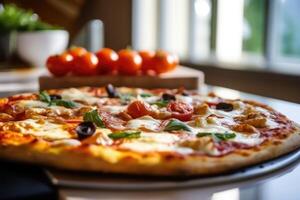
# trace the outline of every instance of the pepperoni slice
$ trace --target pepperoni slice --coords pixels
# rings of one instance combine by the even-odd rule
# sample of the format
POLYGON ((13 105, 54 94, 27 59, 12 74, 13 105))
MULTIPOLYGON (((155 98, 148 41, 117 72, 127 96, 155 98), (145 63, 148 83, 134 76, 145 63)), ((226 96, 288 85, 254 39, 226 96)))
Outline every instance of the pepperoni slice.
POLYGON ((100 111, 100 113, 99 113, 106 127, 116 130, 123 130, 125 129, 124 125, 126 122, 119 118, 114 116, 109 113, 105 111, 100 111))

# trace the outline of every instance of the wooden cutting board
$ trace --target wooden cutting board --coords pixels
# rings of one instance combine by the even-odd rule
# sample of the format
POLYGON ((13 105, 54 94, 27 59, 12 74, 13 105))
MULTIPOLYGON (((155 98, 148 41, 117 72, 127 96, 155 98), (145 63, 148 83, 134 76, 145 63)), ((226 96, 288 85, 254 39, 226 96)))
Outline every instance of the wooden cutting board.
POLYGON ((144 75, 138 76, 132 76, 110 75, 102 75, 85 77, 71 76, 62 77, 44 76, 40 76, 39 81, 40 90, 59 88, 79 87, 84 86, 102 86, 106 85, 110 83, 116 86, 138 87, 145 88, 176 88, 183 87, 190 90, 195 90, 199 89, 204 82, 204 73, 198 70, 182 66, 178 66, 174 71, 159 75, 160 76, 148 76, 144 75))

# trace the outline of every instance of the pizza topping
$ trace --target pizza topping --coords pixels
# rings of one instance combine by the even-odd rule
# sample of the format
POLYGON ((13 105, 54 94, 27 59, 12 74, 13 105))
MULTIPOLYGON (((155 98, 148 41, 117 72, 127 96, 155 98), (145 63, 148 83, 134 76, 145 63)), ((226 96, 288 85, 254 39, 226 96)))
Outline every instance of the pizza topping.
POLYGON ((51 94, 50 96, 49 94, 51 101, 56 100, 61 100, 62 99, 61 95, 53 94, 51 94))
POLYGON ((40 91, 39 97, 42 102, 48 103, 49 106, 54 105, 67 107, 65 108, 72 108, 76 107, 76 104, 74 102, 70 101, 63 100, 62 101, 61 96, 57 95, 52 95, 52 98, 46 91, 42 91, 41 93, 40 91))
POLYGON ((115 132, 108 135, 108 137, 114 140, 126 138, 132 139, 135 138, 139 138, 141 133, 140 131, 117 131, 119 132, 115 132))
POLYGON ((0 113, 0 122, 5 122, 12 121, 13 120, 13 116, 10 115, 5 113, 0 113))
POLYGON ((186 124, 176 119, 171 119, 166 126, 165 125, 164 131, 170 131, 183 130, 191 132, 190 131, 192 130, 191 127, 190 127, 186 124))
POLYGON ((256 128, 254 126, 247 124, 237 124, 232 127, 232 128, 234 131, 248 133, 253 133, 257 132, 256 128))
POLYGON ((217 104, 216 107, 217 110, 222 110, 228 112, 232 111, 233 109, 233 105, 229 103, 221 102, 217 104))
POLYGON ((142 101, 138 100, 137 100, 133 102, 127 107, 127 112, 130 116, 134 118, 138 118, 147 115, 151 115, 153 112, 150 105, 142 101))
POLYGON ((118 97, 118 93, 117 92, 112 84, 108 84, 105 88, 109 98, 117 98, 118 97))
POLYGON ((132 130, 139 129, 151 131, 159 131, 160 121, 155 119, 150 116, 144 116, 142 117, 128 121, 126 127, 129 129, 134 129, 132 130))
POLYGON ((211 133, 207 132, 200 132, 195 136, 200 137, 202 137, 209 136, 213 138, 215 142, 216 141, 223 141, 235 138, 236 136, 236 134, 234 133, 224 132, 226 133, 217 133, 209 132, 211 133))
POLYGON ((26 119, 27 120, 17 121, 12 121, 4 123, 0 128, 1 130, 6 131, 11 131, 18 132, 24 134, 28 134, 32 135, 46 139, 53 140, 70 138, 72 137, 67 128, 64 124, 56 124, 46 120, 26 119))
POLYGON ((51 100, 50 96, 49 95, 46 91, 43 91, 39 93, 39 99, 42 101, 50 104, 51 100))
POLYGON ((81 122, 76 128, 75 130, 77 134, 79 139, 81 140, 91 136, 95 133, 96 129, 96 127, 93 122, 87 121, 83 122, 81 122))
POLYGON ((162 100, 167 101, 176 101, 176 97, 174 95, 167 93, 163 93, 162 96, 162 100))
POLYGON ((202 152, 212 156, 216 156, 220 155, 219 151, 215 148, 215 146, 211 137, 202 137, 200 138, 196 138, 189 140, 188 140, 183 141, 178 145, 182 147, 187 147, 192 149, 193 150, 198 152, 202 152))
POLYGON ((83 119, 86 122, 90 122, 94 123, 97 127, 100 127, 105 128, 105 125, 102 120, 101 117, 96 109, 93 110, 88 112, 87 112, 84 114, 83 119))
POLYGON ((152 103, 152 105, 156 105, 158 108, 162 108, 167 106, 169 102, 170 101, 163 100, 159 100, 157 101, 152 103))
POLYGON ((141 96, 143 98, 153 97, 152 96, 154 95, 147 93, 143 93, 138 95, 141 96))
POLYGON ((108 112, 104 111, 101 111, 99 114, 104 123, 107 128, 110 128, 114 130, 123 130, 125 129, 124 125, 126 122, 119 118, 115 116, 114 116, 108 112))
POLYGON ((66 100, 67 101, 75 101, 86 102, 88 104, 93 105, 99 103, 103 103, 104 99, 102 100, 99 98, 95 97, 90 94, 86 92, 84 92, 74 88, 70 88, 72 89, 66 89, 62 91, 61 95, 62 99, 66 100))
POLYGON ((167 110, 172 113, 172 117, 178 119, 182 121, 186 121, 190 120, 193 114, 194 110, 192 106, 188 104, 181 102, 170 102, 167 107, 167 110))
POLYGON ((205 103, 200 104, 196 105, 194 109, 194 113, 200 115, 205 115, 207 114, 209 110, 209 106, 205 103))

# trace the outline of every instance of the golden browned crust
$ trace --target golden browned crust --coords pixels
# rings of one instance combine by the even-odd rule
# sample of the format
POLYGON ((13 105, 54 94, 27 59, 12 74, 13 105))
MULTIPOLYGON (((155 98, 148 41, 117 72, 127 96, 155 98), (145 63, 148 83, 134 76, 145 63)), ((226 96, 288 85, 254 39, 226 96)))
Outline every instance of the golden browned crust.
POLYGON ((32 143, 17 146, 11 145, 0 147, 0 157, 8 159, 51 166, 59 169, 76 170, 100 172, 145 175, 176 176, 209 175, 227 172, 244 167, 260 163, 264 161, 272 159, 297 149, 300 147, 300 132, 299 129, 290 134, 288 138, 280 140, 280 139, 265 142, 263 145, 249 149, 240 149, 226 155, 218 157, 213 157, 201 155, 187 155, 183 157, 166 155, 158 153, 150 153, 145 156, 136 152, 117 151, 108 147, 103 147, 92 145, 86 148, 80 150, 55 147, 49 147, 46 143, 37 141, 33 145, 32 143))
MULTIPOLYGON (((209 175, 227 172, 263 162, 277 157, 300 148, 300 127, 287 133, 285 137, 271 137, 261 145, 247 149, 236 149, 228 154, 215 157, 211 156, 194 154, 184 155, 178 155, 170 153, 155 152, 151 153, 140 153, 138 152, 117 150, 110 146, 88 145, 76 147, 60 146, 54 146, 49 142, 29 136, 23 137, 15 133, 7 134, 7 139, 0 146, 0 157, 7 159, 45 165, 61 169, 113 173, 166 176, 182 176, 209 175)), ((254 101, 243 101, 256 106, 260 106, 272 112, 276 112, 272 108, 254 101)), ((7 98, 0 100, 0 106, 5 104, 9 101, 7 98)), ((90 90, 90 92, 103 92, 88 88, 82 88, 79 90, 90 90)), ((53 93, 59 92, 63 90, 52 90, 53 93)), ((10 100, 16 100, 19 96, 15 96, 10 100)), ((129 90, 131 88, 123 88, 129 90)))

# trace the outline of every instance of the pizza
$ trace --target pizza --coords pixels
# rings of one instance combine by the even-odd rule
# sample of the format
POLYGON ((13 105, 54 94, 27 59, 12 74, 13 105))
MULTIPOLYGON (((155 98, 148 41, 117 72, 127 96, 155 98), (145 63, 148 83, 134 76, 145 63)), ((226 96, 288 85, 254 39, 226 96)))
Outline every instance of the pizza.
POLYGON ((89 171, 107 173, 165 176, 185 176, 212 175, 229 172, 266 161, 300 148, 300 135, 299 126, 282 114, 265 105, 252 101, 238 99, 234 100, 224 99, 213 94, 201 95, 194 91, 188 91, 183 88, 173 89, 148 89, 121 87, 117 88, 110 84, 105 87, 89 87, 47 90, 36 93, 27 93, 0 99, 0 157, 6 159, 39 164, 45 166, 68 170, 89 171))

